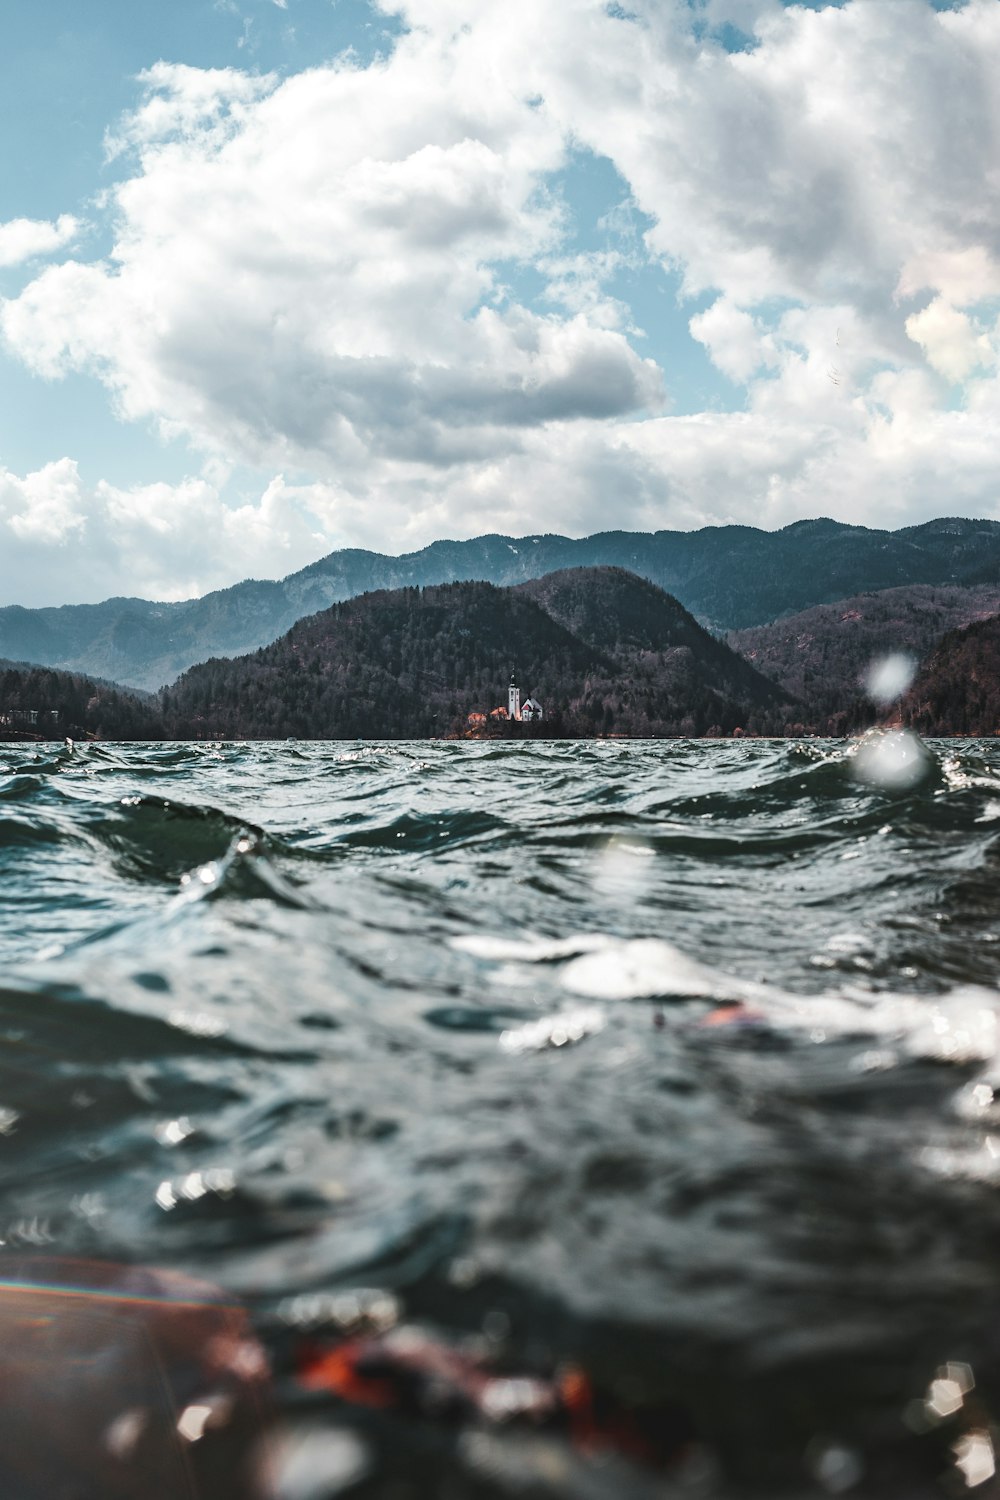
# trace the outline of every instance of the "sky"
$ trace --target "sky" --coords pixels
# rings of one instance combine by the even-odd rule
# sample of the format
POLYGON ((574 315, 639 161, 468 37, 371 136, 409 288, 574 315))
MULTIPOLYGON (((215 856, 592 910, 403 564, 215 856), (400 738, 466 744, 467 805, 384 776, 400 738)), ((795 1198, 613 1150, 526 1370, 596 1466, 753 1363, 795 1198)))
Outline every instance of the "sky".
POLYGON ((1000 11, 997 0, 846 0, 833 6, 754 0, 117 0, 5 0, 0 38, 0 604, 69 604, 122 595, 178 600, 251 577, 280 577, 341 546, 402 553, 442 537, 746 524, 772 528, 817 515, 892 529, 951 514, 1000 518, 1000 11))

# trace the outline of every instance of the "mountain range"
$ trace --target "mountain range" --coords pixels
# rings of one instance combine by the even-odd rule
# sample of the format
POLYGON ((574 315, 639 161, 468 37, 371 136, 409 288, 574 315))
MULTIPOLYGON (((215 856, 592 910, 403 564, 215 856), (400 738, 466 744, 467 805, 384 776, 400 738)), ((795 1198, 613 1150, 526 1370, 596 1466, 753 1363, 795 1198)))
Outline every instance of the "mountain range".
POLYGON ((841 734, 863 727, 876 716, 862 684, 871 662, 891 651, 907 652, 921 668, 911 691, 887 714, 932 735, 1000 733, 1000 587, 915 585, 856 595, 750 630, 731 632, 728 644, 708 633, 677 600, 623 568, 564 569, 507 589, 475 582, 367 593, 301 619, 277 641, 235 659, 215 658, 191 668, 158 695, 35 664, 0 660, 0 738, 80 737, 135 738, 414 737, 504 732, 585 735, 841 734), (524 692, 544 700, 544 725, 510 727, 489 714, 503 703, 509 664, 516 663, 524 692))
POLYGON ((717 632, 743 630, 866 592, 909 586, 996 586, 1000 576, 1000 522, 952 518, 889 532, 826 520, 800 521, 773 533, 746 526, 711 527, 692 532, 607 532, 579 539, 550 535, 520 537, 486 536, 467 541, 439 541, 399 558, 353 549, 339 550, 278 582, 252 580, 184 602, 164 603, 118 597, 99 604, 38 608, 0 608, 0 654, 156 691, 194 664, 215 656, 238 656, 276 640, 300 619, 363 593, 479 580, 508 587, 567 568, 613 566, 627 569, 676 597, 704 627, 717 632))

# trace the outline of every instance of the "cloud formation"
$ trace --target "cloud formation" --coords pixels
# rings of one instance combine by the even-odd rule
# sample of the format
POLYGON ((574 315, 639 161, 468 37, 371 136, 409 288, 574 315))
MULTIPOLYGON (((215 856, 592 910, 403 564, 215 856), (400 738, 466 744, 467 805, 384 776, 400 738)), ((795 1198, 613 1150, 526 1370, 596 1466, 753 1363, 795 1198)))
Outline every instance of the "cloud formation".
POLYGON ((512 91, 485 91, 481 68, 468 72, 457 47, 422 34, 405 39, 391 60, 363 69, 346 62, 285 81, 160 65, 144 76, 147 98, 114 139, 113 150, 135 152, 136 171, 117 190, 118 238, 108 261, 51 266, 3 309, 5 337, 33 370, 49 377, 71 370, 93 371, 107 384, 125 418, 153 418, 209 452, 260 465, 293 465, 323 474, 361 473, 378 457, 445 465, 515 443, 517 430, 553 421, 608 418, 660 403, 660 375, 605 318, 540 314, 503 297, 497 267, 507 260, 526 261, 560 243, 562 211, 544 181, 565 160, 565 137, 512 91))
POLYGON ((210 476, 192 476, 175 485, 156 483, 123 488, 102 481, 88 488, 75 462, 65 457, 21 478, 0 467, 0 550, 4 603, 37 604, 37 573, 44 568, 54 602, 78 602, 125 592, 144 597, 175 599, 193 597, 242 577, 283 575, 315 559, 336 520, 337 494, 322 485, 291 485, 278 475, 261 493, 233 502, 210 476))
POLYGON ((63 214, 56 222, 21 218, 0 223, 0 268, 10 268, 43 255, 51 254, 69 244, 76 236, 80 228, 79 221, 73 215, 63 214))
MULTIPOLYGON (((401 550, 437 535, 742 521, 773 525, 819 513, 888 525, 948 512, 992 513, 997 503, 994 422, 1000 410, 1000 198, 993 189, 1000 152, 1000 6, 980 0, 943 12, 920 0, 859 0, 817 11, 760 0, 714 0, 694 12, 680 0, 635 0, 625 9, 590 0, 483 0, 398 0, 406 30, 389 54, 364 67, 350 56, 288 78, 158 64, 143 75, 141 102, 108 136, 123 177, 111 195, 115 245, 103 260, 67 259, 43 269, 0 309, 4 339, 30 369, 46 377, 82 370, 102 380, 124 420, 151 421, 215 461, 297 476, 235 502, 207 480, 34 499, 9 475, 0 527, 28 546, 27 511, 38 505, 37 546, 90 545, 161 592, 238 577, 239 568, 277 573, 348 541, 401 550), (612 282, 639 258, 681 279, 682 296, 703 299, 689 331, 732 387, 732 411, 670 416, 663 372, 645 352, 638 320, 612 282), (610 159, 647 227, 642 241, 583 249, 559 186, 572 152, 610 159), (712 30, 726 22, 749 33, 747 50, 727 52, 712 30), (535 274, 539 295, 514 291, 535 274)), ((56 463, 31 480, 54 494, 68 473, 56 463)))

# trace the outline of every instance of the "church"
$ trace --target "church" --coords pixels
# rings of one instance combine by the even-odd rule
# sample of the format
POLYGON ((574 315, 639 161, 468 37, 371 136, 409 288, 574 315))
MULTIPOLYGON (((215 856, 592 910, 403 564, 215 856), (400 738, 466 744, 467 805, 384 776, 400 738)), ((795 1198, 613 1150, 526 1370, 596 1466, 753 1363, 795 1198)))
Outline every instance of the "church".
POLYGON ((476 711, 468 715, 467 723, 470 730, 480 730, 488 724, 517 722, 522 723, 540 722, 545 718, 542 704, 533 695, 522 702, 520 688, 516 681, 516 673, 512 671, 508 692, 508 703, 506 708, 499 706, 491 710, 488 715, 476 711))
POLYGON ((507 717, 509 721, 526 722, 541 721, 544 716, 542 705, 536 698, 530 697, 522 703, 519 687, 516 682, 516 675, 512 670, 509 688, 507 717))

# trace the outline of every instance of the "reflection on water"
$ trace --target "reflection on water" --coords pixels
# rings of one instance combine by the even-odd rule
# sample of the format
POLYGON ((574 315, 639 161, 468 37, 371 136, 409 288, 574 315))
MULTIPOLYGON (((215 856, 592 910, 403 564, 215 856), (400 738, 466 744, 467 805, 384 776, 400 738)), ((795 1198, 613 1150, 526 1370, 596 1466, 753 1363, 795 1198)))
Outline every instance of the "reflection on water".
MULTIPOLYGON (((148 1299, 162 1307, 180 1276, 211 1282, 205 1305, 242 1306, 278 1422, 263 1450, 231 1416, 253 1385, 204 1362, 215 1336, 203 1319, 163 1346, 173 1443, 204 1456, 238 1432, 256 1483, 292 1497, 780 1495, 931 1496, 991 1492, 1000 1394, 1000 1012, 997 879, 1000 752, 888 733, 857 743, 606 743, 0 747, 0 952, 0 1316, 60 1332, 7 1338, 35 1373, 5 1378, 40 1383, 41 1354, 60 1361, 59 1400, 78 1414, 59 1463, 100 1430, 100 1477, 79 1495, 124 1495, 144 1442, 155 1453, 156 1401, 119 1399, 139 1356, 91 1341, 23 1286, 73 1281, 65 1262, 162 1268, 148 1299)), ((26 1463, 2 1493, 34 1500, 35 1490, 26 1463)))

